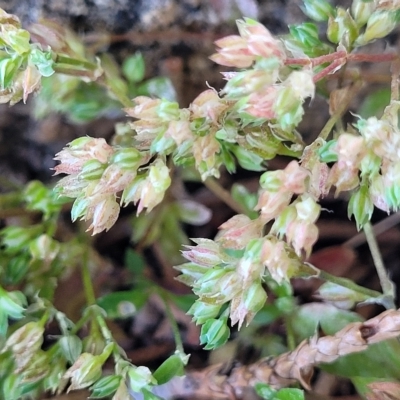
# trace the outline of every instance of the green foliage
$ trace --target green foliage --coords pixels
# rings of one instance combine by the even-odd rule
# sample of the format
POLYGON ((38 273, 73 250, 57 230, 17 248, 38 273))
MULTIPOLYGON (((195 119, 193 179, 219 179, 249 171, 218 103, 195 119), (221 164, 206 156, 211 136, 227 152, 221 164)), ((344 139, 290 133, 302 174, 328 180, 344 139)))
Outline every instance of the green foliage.
MULTIPOLYGON (((321 331, 330 336, 362 318, 348 309, 362 302, 376 302, 389 307, 394 303, 393 285, 382 268, 372 237, 368 237, 382 286, 382 293, 363 288, 346 279, 329 275, 306 263, 318 238, 317 220, 322 209, 321 201, 333 187, 348 200, 348 216, 367 233, 375 207, 389 213, 400 209, 398 95, 398 59, 396 54, 363 54, 361 47, 388 35, 398 24, 400 12, 398 3, 354 0, 349 10, 333 6, 327 1, 304 0, 303 12, 314 21, 291 26, 287 35, 278 39, 259 23, 247 17, 237 22, 239 34, 217 40, 217 52, 210 57, 216 63, 237 70, 224 73, 226 85, 220 93, 209 87, 186 108, 180 108, 172 81, 161 76, 147 79, 145 62, 141 52, 128 56, 120 66, 110 54, 92 54, 72 32, 49 22, 34 25, 32 35, 22 27, 17 17, 0 10, 0 102, 14 104, 38 91, 34 107, 37 118, 58 111, 79 124, 101 117, 129 117, 129 122, 118 124, 111 145, 101 138, 77 138, 56 155, 55 174, 66 174, 53 189, 36 180, 10 193, 0 194, 0 211, 5 210, 0 239, 0 397, 10 399, 38 398, 44 393, 89 388, 92 398, 129 398, 129 392, 141 392, 145 400, 159 399, 152 389, 182 375, 188 361, 174 314, 174 307, 186 311, 200 327, 200 342, 207 351, 219 348, 230 339, 232 325, 251 325, 238 334, 240 340, 275 355, 287 349, 280 338, 271 334, 259 339, 257 331, 279 319, 286 324, 289 348, 321 331), (126 289, 95 296, 91 274, 96 253, 84 232, 64 238, 59 232, 59 217, 64 207, 70 207, 72 221, 88 222, 93 235, 111 229, 117 220, 122 206, 134 203, 138 215, 131 220, 133 249, 125 252, 126 289), (153 372, 147 367, 130 364, 105 320, 134 318, 151 296, 160 300, 175 337, 176 351, 153 372), (222 224, 215 238, 194 238, 191 246, 186 225, 201 226, 211 221, 213 211, 196 201, 184 189, 185 178, 203 183, 238 213, 222 224), (392 87, 368 95, 356 112, 353 125, 345 126, 341 120, 363 79, 363 70, 344 69, 349 62, 381 62, 392 61, 392 87), (53 302, 58 280, 80 267, 87 304, 76 321, 55 309, 53 302), (180 273, 178 280, 191 287, 193 294, 177 295, 149 279, 142 249, 152 246, 163 267, 171 263, 180 273), (329 96, 330 118, 314 142, 306 144, 298 129, 309 101, 318 93, 329 96), (298 305, 290 279, 316 277, 328 280, 319 290, 320 303, 298 305), (232 174, 240 169, 259 173, 259 191, 235 183, 229 191, 218 184, 222 171, 232 174), (292 158, 282 169, 269 169, 278 155, 292 158), (43 346, 48 324, 58 325, 59 333, 43 346), (22 210, 23 218, 12 220, 6 211, 22 210)), ((367 384, 379 379, 399 379, 398 342, 373 344, 363 354, 330 354, 333 363, 321 367, 335 374, 351 377, 361 394, 367 392, 367 384)), ((305 395, 300 389, 274 389, 262 381, 254 386, 258 395, 267 400, 303 400, 305 395)), ((305 379, 289 367, 288 379, 305 379)), ((318 362, 310 358, 309 368, 318 362)))

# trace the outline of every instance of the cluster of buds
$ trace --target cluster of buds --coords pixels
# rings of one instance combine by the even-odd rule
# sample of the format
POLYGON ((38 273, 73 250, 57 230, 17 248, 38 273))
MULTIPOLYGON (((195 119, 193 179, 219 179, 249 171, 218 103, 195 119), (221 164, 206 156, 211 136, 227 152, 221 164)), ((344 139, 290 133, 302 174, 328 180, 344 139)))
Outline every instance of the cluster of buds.
POLYGON ((221 65, 239 68, 250 68, 244 71, 224 73, 224 75, 228 82, 223 91, 227 99, 238 100, 237 108, 239 112, 245 112, 253 117, 276 121, 277 125, 284 129, 289 129, 299 123, 303 114, 303 103, 306 98, 313 96, 315 87, 311 70, 292 71, 289 75, 282 70, 286 59, 283 43, 272 35, 263 25, 246 17, 245 21, 237 21, 240 36, 233 35, 219 40, 215 43, 219 48, 217 53, 211 56, 212 60, 221 65), (287 75, 286 79, 280 82, 280 75, 287 75))
POLYGON ((30 93, 38 90, 42 76, 49 76, 54 73, 52 66, 53 62, 52 57, 50 52, 44 51, 37 45, 30 44, 30 33, 22 28, 19 19, 14 15, 8 14, 4 10, 0 9, 0 78, 0 102, 5 103, 10 102, 11 106, 22 99, 25 101, 30 93))
POLYGON ((135 99, 135 106, 125 110, 130 116, 138 119, 130 124, 136 133, 135 140, 137 144, 137 148, 166 156, 172 154, 176 163, 180 164, 194 161, 195 165, 203 180, 210 176, 219 177, 219 168, 222 164, 220 143, 216 137, 216 133, 221 127, 221 116, 229 106, 222 100, 214 90, 210 89, 200 94, 191 104, 189 108, 180 109, 177 103, 166 100, 154 99, 142 96, 135 99))
POLYGON ((69 175, 61 179, 57 185, 60 195, 76 198, 71 213, 73 219, 93 220, 88 230, 93 230, 93 234, 110 229, 118 218, 120 206, 117 200, 118 193, 122 192, 121 203, 127 204, 132 201, 139 204, 138 213, 145 208, 149 211, 162 201, 164 194, 170 183, 169 170, 162 159, 158 158, 144 171, 138 171, 139 167, 149 162, 150 157, 148 152, 141 152, 134 148, 115 148, 108 145, 104 139, 97 139, 84 137, 75 140, 57 154, 55 159, 61 162, 55 168, 55 174, 65 173, 69 175))
POLYGON ((345 191, 353 190, 349 205, 349 216, 354 215, 359 229, 370 220, 374 206, 384 211, 388 212, 392 210, 397 211, 400 206, 400 187, 398 183, 400 176, 400 154, 398 150, 400 143, 400 134, 397 124, 397 104, 388 105, 382 118, 371 117, 365 120, 360 119, 357 125, 359 136, 355 133, 342 133, 338 139, 324 144, 320 151, 321 160, 327 162, 336 161, 330 170, 327 182, 328 190, 333 184, 336 188, 336 194, 345 191))

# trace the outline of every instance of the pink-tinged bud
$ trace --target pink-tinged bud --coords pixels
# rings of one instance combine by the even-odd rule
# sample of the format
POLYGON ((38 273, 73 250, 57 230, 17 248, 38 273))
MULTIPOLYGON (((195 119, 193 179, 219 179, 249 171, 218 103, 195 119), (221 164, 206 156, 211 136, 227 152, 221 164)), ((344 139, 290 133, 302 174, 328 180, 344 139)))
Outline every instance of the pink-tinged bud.
POLYGON ((274 86, 269 86, 264 90, 259 92, 255 92, 250 95, 244 109, 247 113, 255 117, 259 118, 272 119, 276 118, 276 114, 274 108, 275 101, 278 95, 281 88, 274 86))
POLYGON ((262 219, 264 223, 265 223, 277 217, 288 205, 292 197, 292 193, 289 193, 285 191, 280 191, 273 193, 266 191, 262 191, 259 197, 258 203, 255 208, 256 210, 260 210, 262 219))
POLYGON ((298 162, 293 160, 286 167, 283 171, 284 175, 284 187, 289 191, 296 194, 301 194, 305 192, 307 188, 306 181, 310 174, 307 170, 299 165, 298 162))
POLYGON ((164 135, 168 138, 172 138, 179 147, 184 141, 193 140, 194 136, 190 128, 190 123, 187 119, 182 121, 171 121, 168 125, 168 127, 164 135))
POLYGON ((22 83, 23 93, 23 102, 26 103, 28 95, 40 89, 41 83, 41 75, 38 70, 34 65, 28 65, 26 69, 20 75, 18 79, 20 79, 22 83))
POLYGON ((369 189, 371 199, 374 205, 378 208, 388 213, 390 212, 390 207, 387 201, 386 196, 386 189, 384 183, 383 177, 380 175, 376 175, 372 180, 369 189))
POLYGON ((73 140, 68 146, 58 153, 54 159, 60 161, 60 164, 55 167, 55 175, 60 173, 75 174, 80 172, 86 162, 90 160, 95 159, 102 163, 106 163, 113 152, 113 148, 107 144, 105 140, 101 138, 99 139, 86 137, 73 140))
POLYGON ((212 240, 208 239, 202 239, 197 246, 184 246, 190 250, 182 252, 183 256, 190 261, 202 266, 209 267, 213 267, 221 263, 221 257, 219 245, 212 240))
POLYGON ((302 255, 302 250, 304 250, 306 254, 306 257, 309 257, 311 253, 313 245, 315 244, 318 238, 318 229, 315 224, 304 221, 298 220, 289 225, 286 231, 286 236, 287 240, 293 247, 297 255, 300 256, 302 255))
POLYGON ((363 158, 367 150, 365 141, 363 137, 349 134, 341 134, 337 142, 336 150, 338 157, 338 162, 341 166, 349 168, 358 168, 362 158, 363 158))
POLYGON ((40 322, 29 322, 15 331, 7 340, 2 349, 1 354, 11 349, 15 360, 15 367, 14 372, 19 373, 26 369, 33 360, 35 356, 39 351, 42 345, 43 341, 44 328, 40 322))
POLYGON ((310 223, 314 223, 318 219, 321 209, 320 205, 316 203, 314 199, 305 195, 301 196, 301 201, 296 202, 295 206, 297 213, 297 218, 302 221, 305 221, 310 223))
POLYGON ((252 220, 247 216, 242 214, 238 214, 231 218, 220 226, 216 240, 223 248, 244 249, 249 241, 260 237, 261 235, 263 224, 260 219, 252 220))
POLYGON ((104 171, 102 175, 100 180, 96 186, 93 192, 95 194, 100 194, 104 195, 109 194, 115 194, 123 190, 133 181, 136 176, 136 170, 132 170, 128 171, 120 168, 119 164, 110 164, 104 171))
POLYGON ((245 40, 239 36, 231 35, 218 40, 214 43, 221 49, 217 49, 218 53, 213 54, 210 59, 218 64, 230 67, 242 68, 246 68, 251 66, 255 59, 255 55, 251 54, 248 49, 246 40, 245 40))
POLYGON ((92 235, 102 232, 104 230, 108 231, 115 223, 118 218, 120 208, 118 203, 117 203, 114 195, 109 195, 100 200, 89 207, 88 212, 85 218, 86 220, 92 217, 92 222, 87 231, 93 230, 92 235))
POLYGON ((158 99, 152 99, 149 97, 143 96, 139 96, 134 99, 135 106, 131 108, 124 109, 128 115, 135 118, 144 120, 158 122, 159 118, 157 111, 158 106, 160 105, 162 100, 158 99))
POLYGON ((301 71, 293 71, 289 76, 284 82, 284 86, 285 86, 291 89, 291 95, 298 99, 303 100, 308 97, 314 97, 315 88, 315 84, 313 81, 313 75, 312 71, 303 70, 301 71))
POLYGON ((331 187, 332 185, 336 186, 335 196, 337 196, 340 192, 344 191, 348 191, 353 189, 357 187, 359 183, 359 170, 355 168, 351 168, 344 166, 342 169, 337 162, 333 166, 330 171, 327 183, 327 188, 331 187))
POLYGON ((191 112, 191 119, 202 118, 206 118, 211 121, 215 123, 217 122, 220 116, 228 107, 225 101, 219 97, 216 91, 212 89, 208 89, 197 96, 195 100, 191 104, 189 108, 191 112))
POLYGON ((247 46, 250 53, 257 56, 261 56, 266 58, 270 58, 274 56, 280 59, 284 59, 285 55, 282 44, 278 39, 274 38, 266 27, 254 20, 245 17, 244 21, 238 19, 237 24, 241 37, 247 41, 247 46))
POLYGON ((91 385, 98 380, 101 376, 102 370, 102 366, 104 362, 99 356, 95 356, 89 353, 82 353, 72 366, 67 370, 63 377, 63 378, 71 380, 71 384, 68 389, 68 391, 81 389, 87 387, 91 385))
POLYGON ((267 268, 273 279, 279 284, 285 281, 289 281, 291 277, 295 276, 298 270, 300 264, 298 260, 290 257, 287 250, 285 248, 285 244, 283 241, 279 241, 275 239, 269 239, 264 242, 261 255, 262 261, 267 268))

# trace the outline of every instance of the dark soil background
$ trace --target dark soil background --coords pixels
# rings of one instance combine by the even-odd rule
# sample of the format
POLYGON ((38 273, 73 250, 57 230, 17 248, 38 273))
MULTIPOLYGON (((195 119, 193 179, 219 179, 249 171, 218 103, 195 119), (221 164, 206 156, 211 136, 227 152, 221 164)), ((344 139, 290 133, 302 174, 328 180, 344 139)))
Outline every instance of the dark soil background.
MULTIPOLYGON (((208 58, 214 51, 213 41, 219 37, 236 32, 235 19, 244 14, 258 19, 276 34, 285 32, 287 25, 305 20, 298 0, 170 0, 0 0, 0 7, 19 16, 25 27, 45 17, 70 27, 86 39, 104 33, 111 34, 111 44, 99 50, 111 52, 118 61, 137 51, 142 51, 146 61, 146 77, 167 76, 173 81, 181 106, 187 106, 199 93, 207 88, 206 82, 219 89, 223 84, 219 69, 208 58)), ((113 134, 115 123, 122 118, 110 119, 102 118, 85 125, 72 123, 63 115, 53 114, 40 121, 32 119, 30 111, 34 98, 25 105, 21 103, 11 107, 0 105, 0 174, 19 186, 33 179, 39 179, 49 183, 53 181, 51 169, 54 165, 53 155, 75 137, 86 135, 109 139, 113 134)), ((374 289, 380 289, 363 237, 357 234, 354 224, 347 219, 346 203, 332 196, 326 199, 324 206, 333 212, 323 214, 319 223, 320 236, 313 262, 320 267, 374 289), (343 252, 338 246, 350 240, 350 250, 343 252)), ((131 359, 136 364, 156 365, 174 351, 174 343, 162 306, 154 298, 140 316, 128 324, 113 324, 113 331, 131 359)), ((128 210, 109 233, 94 238, 94 245, 98 250, 99 276, 95 278, 98 292, 123 286, 125 277, 122 263, 124 251, 130 246, 130 215, 128 210)), ((212 237, 219 225, 233 214, 229 209, 204 188, 193 187, 192 197, 213 210, 213 218, 209 224, 189 232, 192 237, 212 237)), ((400 256, 400 230, 394 226, 378 237, 387 266, 396 281, 399 276, 398 260, 400 256)), ((176 311, 178 320, 184 332, 185 345, 191 350, 193 367, 204 367, 209 361, 198 345, 198 329, 189 324, 190 318, 176 311)), ((321 128, 328 117, 328 107, 324 100, 316 98, 300 129, 305 136, 312 138, 321 128)), ((358 399, 348 381, 330 378, 322 374, 316 384, 322 396, 340 395, 342 399, 358 399)), ((71 291, 79 296, 79 274, 62 283, 57 300, 60 307, 73 314, 79 309, 79 299, 71 302, 71 291)), ((256 189, 258 180, 256 175, 240 173, 237 177, 223 176, 222 183, 228 187, 238 180, 252 190, 256 189)), ((172 274, 161 267, 163 273, 159 283, 177 293, 188 293, 187 289, 176 283, 172 274)), ((297 282, 296 287, 303 301, 310 300, 312 285, 297 282)), ((233 350, 231 357, 251 358, 251 347, 233 350)), ((361 311, 366 318, 379 311, 374 307, 364 307, 361 311)), ((62 399, 84 399, 86 394, 72 394, 62 399)), ((157 248, 151 248, 148 255, 150 261, 157 257, 157 248)), ((270 168, 280 167, 286 161, 279 159, 270 164, 270 168)), ((386 216, 378 212, 373 216, 376 223, 386 216)), ((65 217, 66 230, 72 229, 65 217)), ((341 1, 342 5, 349 6, 351 1, 341 1)), ((275 332, 283 332, 278 325, 275 332)), ((314 397, 327 400, 332 397, 314 397)))

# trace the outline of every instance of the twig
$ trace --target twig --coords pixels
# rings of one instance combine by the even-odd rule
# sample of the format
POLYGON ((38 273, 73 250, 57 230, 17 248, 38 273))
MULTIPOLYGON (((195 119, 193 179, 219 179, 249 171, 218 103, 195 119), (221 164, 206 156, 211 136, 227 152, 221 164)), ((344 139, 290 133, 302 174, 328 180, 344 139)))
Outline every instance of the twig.
MULTIPOLYGON (((370 222, 367 222, 364 226, 364 230, 365 234, 371 253, 377 273, 379 277, 383 293, 390 298, 393 299, 395 298, 395 290, 393 282, 390 279, 385 268, 379 248, 370 222)), ((394 303, 393 306, 394 309, 394 303)))

